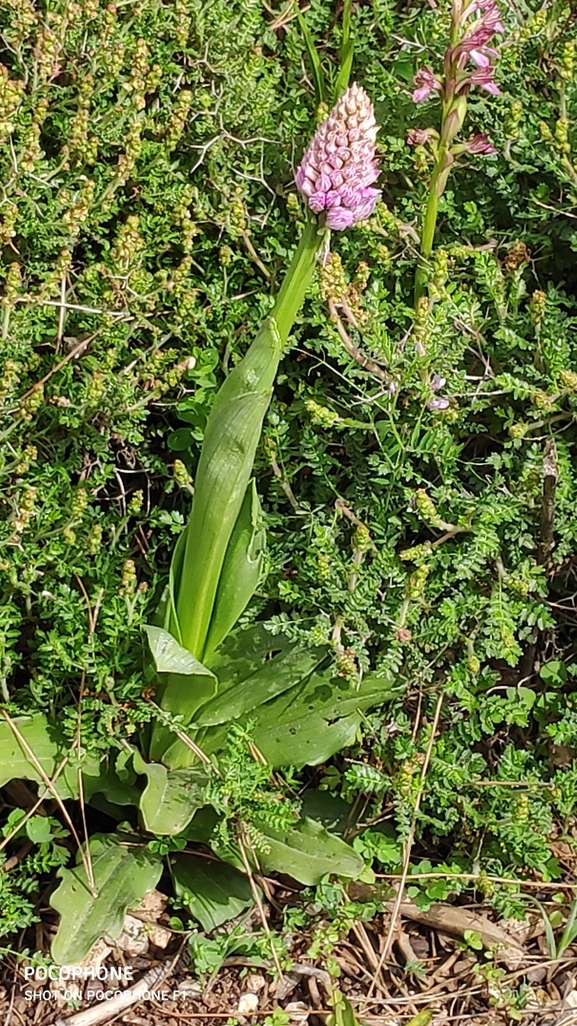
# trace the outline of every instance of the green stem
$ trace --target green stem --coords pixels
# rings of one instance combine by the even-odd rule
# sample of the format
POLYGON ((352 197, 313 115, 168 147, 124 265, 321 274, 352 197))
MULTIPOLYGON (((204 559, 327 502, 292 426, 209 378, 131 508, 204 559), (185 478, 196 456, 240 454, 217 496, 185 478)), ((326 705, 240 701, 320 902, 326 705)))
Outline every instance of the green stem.
POLYGON ((298 247, 294 255, 279 292, 272 313, 283 345, 286 343, 296 317, 299 311, 313 276, 317 255, 323 240, 323 235, 316 221, 307 221, 298 247))
POLYGON ((432 253, 434 237, 438 214, 439 198, 438 186, 446 155, 446 148, 441 145, 431 179, 429 194, 422 227, 419 263, 417 267, 415 281, 415 308, 424 293, 427 280, 427 263, 432 253))

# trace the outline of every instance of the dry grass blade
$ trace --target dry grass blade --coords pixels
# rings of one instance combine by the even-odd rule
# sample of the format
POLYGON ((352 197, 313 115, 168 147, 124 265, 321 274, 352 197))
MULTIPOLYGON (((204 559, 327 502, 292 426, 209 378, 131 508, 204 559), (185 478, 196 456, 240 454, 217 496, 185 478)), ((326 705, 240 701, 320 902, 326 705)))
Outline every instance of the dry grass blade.
MULTIPOLYGON (((248 877, 253 896, 258 909, 262 924, 270 944, 271 954, 277 970, 281 984, 284 980, 283 973, 274 944, 267 918, 264 909, 247 854, 245 844, 250 845, 247 837, 243 835, 242 825, 238 832, 237 841, 245 870, 248 877)), ((256 863, 256 857, 254 852, 251 848, 251 853, 256 863)))
POLYGON ((179 730, 172 726, 169 719, 164 712, 152 699, 148 698, 147 701, 155 710, 158 714, 160 720, 168 726, 174 733, 177 738, 187 747, 206 765, 212 766, 216 774, 221 776, 217 768, 210 759, 195 742, 190 739, 183 731, 179 730))
POLYGON ((485 947, 498 949, 497 958, 500 958, 513 968, 517 967, 521 958, 526 958, 526 951, 507 931, 484 916, 476 914, 468 909, 440 902, 432 905, 426 911, 418 908, 409 901, 399 904, 399 914, 413 921, 455 936, 462 937, 469 931, 479 934, 485 947))
POLYGON ((395 902, 391 915, 388 933, 380 956, 374 979, 369 990, 367 997, 371 998, 381 974, 382 968, 389 954, 395 932, 402 901, 403 892, 409 872, 412 849, 416 826, 416 822, 436 735, 444 696, 442 691, 438 697, 432 724, 430 737, 422 767, 419 789, 416 796, 411 824, 405 847, 405 853, 402 873, 395 902))

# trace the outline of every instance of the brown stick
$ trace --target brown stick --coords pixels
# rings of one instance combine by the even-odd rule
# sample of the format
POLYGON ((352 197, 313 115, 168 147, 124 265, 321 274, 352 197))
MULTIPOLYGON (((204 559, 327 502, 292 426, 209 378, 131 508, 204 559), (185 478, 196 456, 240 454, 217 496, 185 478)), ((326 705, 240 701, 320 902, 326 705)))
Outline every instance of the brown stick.
POLYGON ((126 989, 121 995, 110 1000, 104 1000, 88 1009, 75 1014, 68 1018, 58 1017, 51 1026, 96 1026, 118 1016, 121 1012, 143 1000, 145 994, 156 989, 163 981, 169 977, 178 961, 184 946, 184 943, 170 963, 150 970, 134 987, 126 989))
POLYGON ((335 323, 338 332, 349 355, 364 369, 386 383, 390 383, 390 376, 372 359, 363 353, 355 347, 347 332, 338 312, 333 300, 329 300, 329 308, 331 320, 335 323))
POLYGON ((543 484, 540 529, 540 541, 537 554, 537 562, 541 565, 546 565, 554 546, 554 523, 556 503, 556 492, 559 473, 556 456, 555 440, 551 438, 545 443, 543 455, 543 484))

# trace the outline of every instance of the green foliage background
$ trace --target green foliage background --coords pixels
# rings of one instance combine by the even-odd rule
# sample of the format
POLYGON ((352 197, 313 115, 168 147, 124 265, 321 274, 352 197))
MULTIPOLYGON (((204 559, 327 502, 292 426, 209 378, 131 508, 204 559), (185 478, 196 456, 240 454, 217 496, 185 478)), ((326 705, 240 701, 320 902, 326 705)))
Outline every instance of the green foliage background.
MULTIPOLYGON (((406 837, 438 694, 446 696, 418 820, 416 853, 452 871, 560 876, 554 841, 571 836, 577 795, 575 675, 576 409, 577 92, 574 67, 577 18, 565 3, 519 3, 505 11, 507 34, 496 69, 502 96, 474 95, 466 129, 490 134, 499 154, 462 159, 442 200, 431 281, 436 300, 427 319, 414 320, 412 294, 419 225, 430 169, 427 153, 405 145, 406 129, 439 124, 435 101, 416 108, 410 100, 411 77, 422 63, 439 64, 447 39, 448 6, 376 0, 354 6, 355 76, 375 101, 384 202, 369 223, 331 241, 344 267, 339 286, 359 316, 352 344, 383 369, 376 374, 350 356, 330 317, 317 280, 283 363, 258 459, 257 476, 270 539, 268 574, 250 611, 317 645, 328 641, 351 688, 369 666, 404 688, 396 703, 369 716, 356 746, 313 774, 311 781, 363 806, 366 823, 386 815, 406 837), (553 450, 557 476, 553 552, 542 549, 543 458, 553 450), (429 409, 433 374, 446 378, 447 410, 429 409)), ((141 0, 136 4, 10 0, 0 12, 0 234, 3 286, 0 358, 0 582, 0 687, 7 712, 50 711, 62 722, 72 744, 98 753, 117 748, 152 716, 143 690, 141 629, 164 585, 172 546, 184 523, 204 426, 216 387, 266 313, 303 221, 291 178, 316 116, 304 41, 289 8, 273 12, 256 0, 141 0)), ((336 73, 340 40, 337 6, 313 1, 305 17, 327 68, 336 73)), ((400 846, 373 829, 358 843, 377 869, 395 870, 400 846)), ((30 920, 24 881, 8 918, 6 932, 30 920)), ((482 885, 503 910, 516 910, 515 900, 487 881, 482 885)), ((56 864, 49 857, 29 867, 32 878, 56 864)))

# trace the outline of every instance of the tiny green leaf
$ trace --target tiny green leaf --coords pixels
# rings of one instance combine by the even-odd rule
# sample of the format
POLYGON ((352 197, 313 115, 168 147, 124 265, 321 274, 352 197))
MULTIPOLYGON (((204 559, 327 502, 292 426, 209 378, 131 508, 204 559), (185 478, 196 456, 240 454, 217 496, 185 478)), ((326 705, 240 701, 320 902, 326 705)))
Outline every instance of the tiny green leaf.
POLYGON ((566 683, 568 674, 565 664, 559 660, 551 660, 543 665, 539 671, 539 675, 546 684, 551 687, 561 687, 566 683))
POLYGON ((26 824, 26 832, 29 839, 35 844, 46 843, 50 841, 51 837, 51 826, 48 818, 41 815, 34 815, 26 824))

